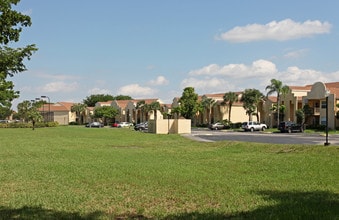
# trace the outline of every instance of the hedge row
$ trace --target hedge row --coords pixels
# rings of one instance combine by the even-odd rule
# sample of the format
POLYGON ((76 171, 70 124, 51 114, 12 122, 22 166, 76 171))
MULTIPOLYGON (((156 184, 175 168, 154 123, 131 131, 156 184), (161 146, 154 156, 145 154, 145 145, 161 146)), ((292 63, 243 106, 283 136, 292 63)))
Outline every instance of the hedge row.
MULTIPOLYGON (((33 124, 31 123, 2 123, 4 124, 0 124, 0 128, 32 128, 33 126, 33 124)), ((58 122, 38 122, 36 123, 35 124, 35 128, 52 127, 57 127, 59 125, 58 122)))

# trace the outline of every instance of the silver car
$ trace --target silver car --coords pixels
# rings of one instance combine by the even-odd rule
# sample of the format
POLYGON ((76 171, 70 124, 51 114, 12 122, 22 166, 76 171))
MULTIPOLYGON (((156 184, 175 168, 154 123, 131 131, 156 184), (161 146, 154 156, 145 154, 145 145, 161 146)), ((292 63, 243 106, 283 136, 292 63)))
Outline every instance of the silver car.
POLYGON ((86 123, 86 127, 90 127, 88 128, 94 127, 99 128, 104 127, 103 124, 102 124, 99 122, 92 122, 87 124, 86 123))
POLYGON ((224 129, 227 127, 225 125, 219 122, 212 124, 209 125, 209 129, 214 130, 219 130, 224 129))

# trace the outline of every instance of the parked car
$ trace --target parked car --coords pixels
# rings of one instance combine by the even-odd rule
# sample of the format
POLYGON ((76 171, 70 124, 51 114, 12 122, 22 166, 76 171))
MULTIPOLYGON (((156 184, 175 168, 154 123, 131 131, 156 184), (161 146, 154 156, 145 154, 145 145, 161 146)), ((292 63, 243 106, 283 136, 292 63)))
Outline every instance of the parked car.
POLYGON ((304 130, 302 125, 301 124, 297 124, 293 122, 289 121, 283 121, 285 122, 280 122, 278 128, 279 131, 283 133, 284 132, 289 132, 287 133, 296 132, 303 132, 304 130))
POLYGON ((86 127, 93 127, 100 128, 105 126, 101 123, 99 122, 92 122, 87 124, 86 123, 86 127))
POLYGON ((212 124, 209 125, 209 129, 213 130, 217 130, 226 129, 227 128, 226 125, 223 124, 219 122, 212 124))
POLYGON ((245 131, 252 131, 250 132, 257 131, 265 131, 263 130, 267 129, 267 125, 259 122, 253 121, 249 121, 247 122, 243 122, 242 125, 242 129, 245 131))
POLYGON ((148 130, 148 122, 144 122, 142 123, 136 124, 134 128, 136 130, 142 131, 143 130, 148 130))
POLYGON ((121 122, 117 124, 117 127, 120 128, 129 127, 133 126, 133 124, 129 122, 121 122))
POLYGON ((114 127, 118 127, 118 124, 121 122, 117 121, 115 122, 113 122, 111 126, 114 127))

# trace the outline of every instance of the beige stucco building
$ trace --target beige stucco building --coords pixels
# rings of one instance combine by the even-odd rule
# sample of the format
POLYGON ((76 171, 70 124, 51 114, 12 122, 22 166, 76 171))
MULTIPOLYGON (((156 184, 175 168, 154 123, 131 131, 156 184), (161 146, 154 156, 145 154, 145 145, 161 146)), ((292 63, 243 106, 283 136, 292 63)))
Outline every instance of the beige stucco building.
POLYGON ((338 120, 336 117, 336 113, 339 109, 337 105, 339 102, 339 82, 325 83, 317 82, 312 85, 300 86, 290 86, 290 92, 284 96, 281 97, 281 104, 286 106, 285 115, 284 120, 292 121, 296 122, 296 114, 297 110, 302 109, 306 105, 308 105, 312 111, 310 116, 306 118, 305 125, 326 125, 326 109, 328 109, 328 125, 330 129, 335 129, 339 125, 338 120), (328 108, 326 108, 326 97, 328 97, 328 108))
POLYGON ((76 113, 71 111, 71 107, 75 104, 74 103, 68 102, 58 102, 56 103, 48 103, 39 108, 39 111, 43 117, 43 120, 47 122, 49 121, 53 122, 57 122, 61 125, 67 125, 71 122, 75 122, 76 120, 76 113))

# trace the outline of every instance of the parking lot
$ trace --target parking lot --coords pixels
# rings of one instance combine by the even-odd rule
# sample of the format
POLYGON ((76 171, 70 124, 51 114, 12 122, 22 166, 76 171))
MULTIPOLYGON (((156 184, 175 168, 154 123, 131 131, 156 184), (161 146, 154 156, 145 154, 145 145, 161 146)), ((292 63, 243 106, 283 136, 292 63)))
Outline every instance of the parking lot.
MULTIPOLYGON (((280 133, 254 132, 232 131, 223 130, 221 131, 213 131, 205 129, 192 129, 190 137, 202 141, 226 141, 224 140, 235 141, 254 142, 261 143, 284 144, 304 144, 319 145, 323 145, 326 141, 325 133, 305 134, 307 133, 280 133)), ((335 146, 339 146, 339 135, 329 135, 328 142, 335 146)))

